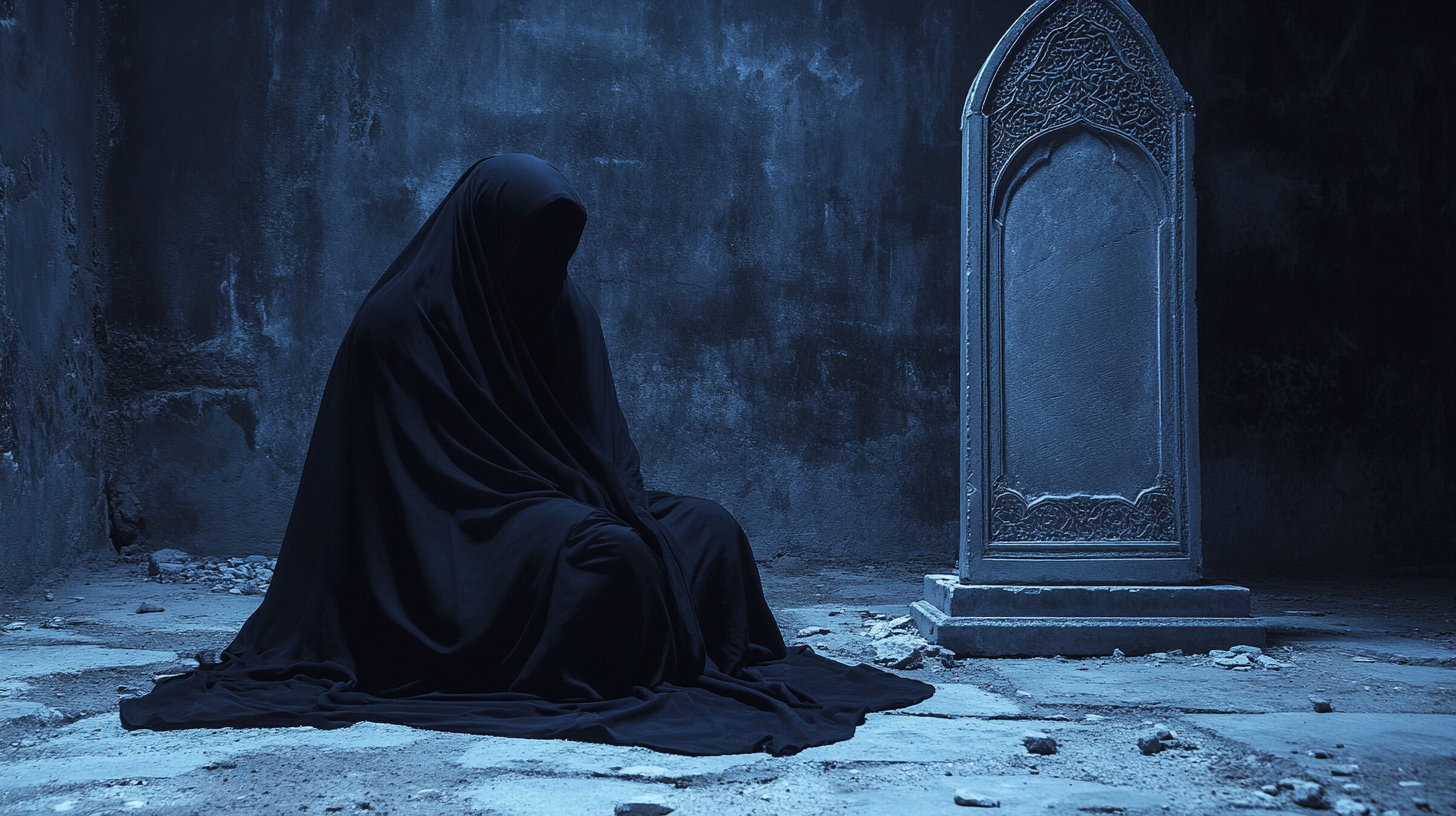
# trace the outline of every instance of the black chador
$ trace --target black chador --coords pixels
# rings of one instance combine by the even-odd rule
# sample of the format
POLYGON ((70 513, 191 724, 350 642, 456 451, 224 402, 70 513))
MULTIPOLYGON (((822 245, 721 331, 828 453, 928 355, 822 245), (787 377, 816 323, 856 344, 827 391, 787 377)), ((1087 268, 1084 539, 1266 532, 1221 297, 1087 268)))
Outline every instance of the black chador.
POLYGON ((788 752, 848 738, 867 712, 911 705, 929 696, 932 687, 864 666, 850 667, 786 645, 765 601, 749 544, 734 518, 713 502, 644 489, 637 452, 619 407, 597 314, 566 272, 587 218, 577 194, 553 166, 528 155, 500 155, 478 162, 465 173, 364 300, 332 365, 271 589, 216 665, 165 681, 144 697, 123 701, 120 718, 128 728, 341 726, 367 720, 470 733, 626 744, 685 754, 788 752))

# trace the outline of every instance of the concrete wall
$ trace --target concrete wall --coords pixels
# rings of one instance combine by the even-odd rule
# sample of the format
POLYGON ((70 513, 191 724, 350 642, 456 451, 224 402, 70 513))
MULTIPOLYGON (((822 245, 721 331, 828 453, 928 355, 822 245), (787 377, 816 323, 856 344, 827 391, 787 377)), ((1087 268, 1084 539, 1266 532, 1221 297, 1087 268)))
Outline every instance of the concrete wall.
POLYGON ((96 97, 97 32, 95 2, 0 1, 0 591, 15 590, 79 553, 104 551, 107 531, 102 485, 101 446, 105 405, 100 366, 92 329, 97 300, 98 212, 94 204, 95 145, 96 97))
POLYGON ((1341 0, 1316 4, 1259 0, 1161 0, 1140 5, 1198 106, 1199 283, 1204 537, 1210 566, 1287 575, 1388 573, 1455 576, 1456 480, 1456 195, 1456 70, 1447 35, 1456 28, 1456 6, 1415 0, 1386 4, 1341 0))
MULTIPOLYGON (((602 312, 622 398, 653 485, 719 499, 743 520, 761 556, 953 562, 956 496, 956 277, 961 103, 977 68, 1025 4, 1019 0, 803 3, 762 0, 423 3, 113 0, 105 66, 123 117, 107 178, 105 209, 114 227, 103 317, 110 406, 118 419, 107 435, 110 488, 118 535, 206 553, 272 552, 282 532, 326 369, 357 302, 465 166, 491 152, 526 151, 554 161, 579 188, 592 215, 573 272, 602 312)), ((1259 0, 1136 0, 1197 104, 1205 551, 1214 568, 1301 572, 1452 569, 1450 384, 1453 379, 1451 251, 1451 59, 1436 37, 1452 28, 1441 5, 1410 2, 1397 14, 1352 0, 1317 5, 1259 0)))
POLYGON ((326 369, 358 301, 463 169, 478 157, 509 150, 536 153, 557 164, 580 191, 592 216, 572 271, 603 314, 624 405, 653 485, 720 499, 740 516, 764 555, 891 557, 952 552, 955 484, 956 246, 960 107, 973 73, 1014 11, 983 26, 977 6, 959 2, 798 4, 776 2, 400 3, 148 2, 118 4, 116 88, 127 123, 108 177, 116 262, 106 311, 111 397, 128 424, 116 475, 157 544, 219 554, 271 551, 282 532, 326 369))

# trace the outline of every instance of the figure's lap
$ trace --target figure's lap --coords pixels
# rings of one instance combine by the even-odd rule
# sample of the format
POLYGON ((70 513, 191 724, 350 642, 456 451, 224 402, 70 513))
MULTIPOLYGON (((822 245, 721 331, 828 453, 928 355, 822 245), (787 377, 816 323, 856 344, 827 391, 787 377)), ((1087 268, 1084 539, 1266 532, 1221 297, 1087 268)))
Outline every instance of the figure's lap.
POLYGON ((510 690, 534 694, 557 700, 607 699, 625 694, 635 686, 653 686, 665 677, 672 659, 673 625, 663 588, 663 567, 660 557, 629 527, 603 512, 589 512, 563 541, 548 595, 538 605, 540 634, 530 656, 510 690))
POLYGON ((746 535, 731 514, 715 501, 649 490, 649 507, 655 519, 672 534, 675 551, 683 568, 710 659, 725 673, 737 675, 745 665, 783 656, 785 647, 777 624, 764 598, 759 573, 746 535))

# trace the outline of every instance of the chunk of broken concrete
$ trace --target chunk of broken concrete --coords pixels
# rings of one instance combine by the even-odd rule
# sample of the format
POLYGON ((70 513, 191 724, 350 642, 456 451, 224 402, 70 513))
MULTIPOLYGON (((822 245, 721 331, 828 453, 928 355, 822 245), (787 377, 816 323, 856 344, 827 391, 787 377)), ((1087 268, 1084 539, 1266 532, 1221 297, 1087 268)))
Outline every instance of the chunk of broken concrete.
POLYGON ((1316 809, 1324 809, 1328 806, 1322 786, 1313 782, 1302 780, 1294 780, 1292 787, 1292 799, 1296 805, 1307 808, 1316 809))
POLYGON ((1169 746, 1155 736, 1138 737, 1137 745, 1141 753, 1146 756, 1155 754, 1167 749, 1169 746))
POLYGON ((1231 669, 1239 667, 1249 667, 1254 665, 1247 654, 1238 654, 1232 657, 1225 657, 1215 658, 1213 661, 1216 666, 1227 669, 1231 669))
POLYGON ((162 606, 155 604, 150 601, 142 601, 136 611, 137 614, 148 613, 155 613, 165 611, 162 606))
POLYGON ((869 628, 868 634, 872 640, 878 640, 895 636, 912 628, 913 619, 908 614, 888 621, 874 622, 869 628))
POLYGON ((1354 776, 1358 771, 1358 765, 1349 764, 1343 765, 1333 765, 1329 767, 1330 773, 1335 776, 1346 776, 1344 777, 1354 776))
POLYGON ((1237 645, 1230 648, 1229 651, 1235 654, 1247 654, 1253 659, 1263 654, 1261 648, 1248 645, 1237 645))
POLYGON ((655 803, 634 802, 619 804, 614 808, 614 816, 664 816, 673 812, 674 808, 655 803))
POLYGON ((954 795, 955 804, 966 807, 999 808, 1000 804, 999 800, 963 789, 958 789, 954 795))
POLYGON ((1371 810, 1369 806, 1365 804, 1349 798, 1340 798, 1334 803, 1333 808, 1334 812, 1339 816, 1370 816, 1371 810))
POLYGON ((170 564, 184 562, 192 558, 188 553, 174 549, 162 549, 150 554, 148 558, 148 574, 153 577, 162 573, 162 564, 170 564))
POLYGON ((908 670, 918 668, 923 664, 925 641, 917 635, 897 635, 876 641, 873 645, 876 653, 875 662, 895 669, 908 670))
POLYGON ((1057 744, 1054 738, 1043 732, 1029 732, 1022 737, 1022 742, 1028 753, 1040 755, 1051 755, 1057 753, 1057 744))
POLYGON ((1331 701, 1327 698, 1315 696, 1310 696, 1309 699, 1312 705, 1313 709, 1316 713, 1329 713, 1333 711, 1331 701))
POLYGON ((808 627, 802 628, 797 631, 797 637, 802 638, 812 637, 818 635, 826 635, 831 633, 831 630, 825 627, 819 627, 808 627))

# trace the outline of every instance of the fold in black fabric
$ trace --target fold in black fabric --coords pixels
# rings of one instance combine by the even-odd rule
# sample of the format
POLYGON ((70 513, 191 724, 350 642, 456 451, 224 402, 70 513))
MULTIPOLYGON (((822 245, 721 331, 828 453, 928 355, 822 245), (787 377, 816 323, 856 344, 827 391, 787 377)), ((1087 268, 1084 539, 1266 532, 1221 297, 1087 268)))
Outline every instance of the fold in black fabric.
POLYGON ((850 737, 867 712, 902 707, 930 697, 931 686, 864 666, 848 667, 801 648, 787 649, 763 595, 749 543, 730 514, 710 501, 646 490, 615 391, 598 317, 565 270, 587 219, 579 198, 559 172, 534 156, 504 155, 482 160, 467 171, 366 298, 345 337, 330 373, 270 591, 224 653, 222 664, 162 682, 149 695, 121 702, 125 728, 340 726, 366 720, 472 733, 627 744, 684 754, 787 753, 850 737))

